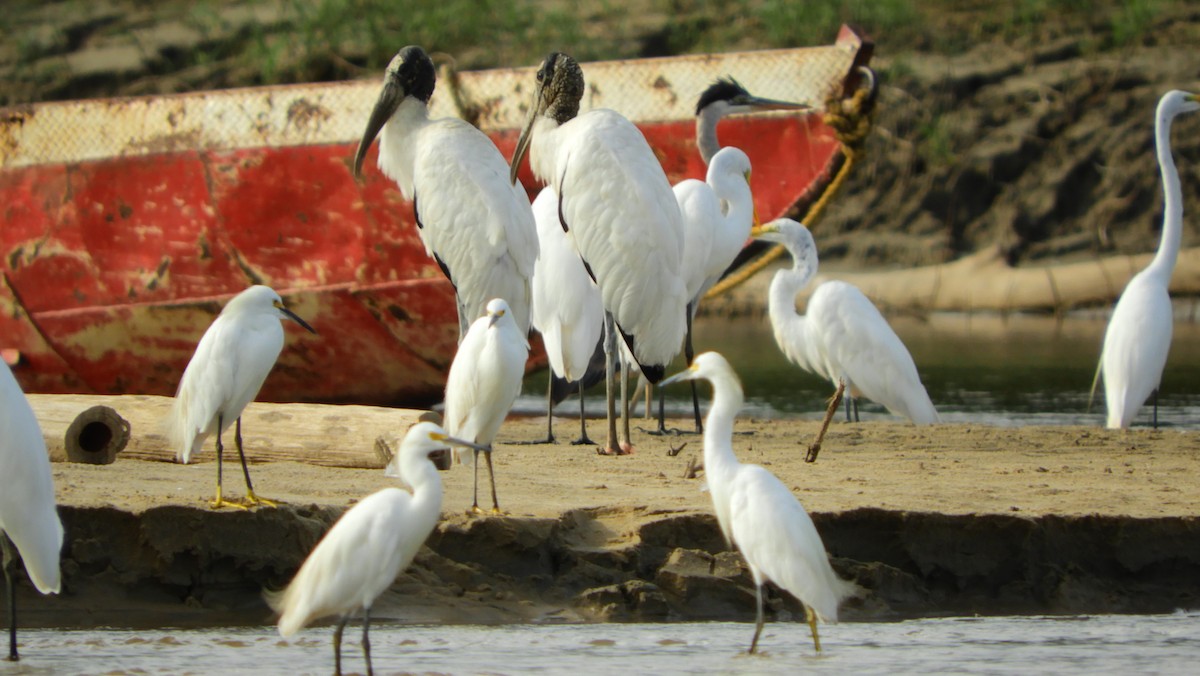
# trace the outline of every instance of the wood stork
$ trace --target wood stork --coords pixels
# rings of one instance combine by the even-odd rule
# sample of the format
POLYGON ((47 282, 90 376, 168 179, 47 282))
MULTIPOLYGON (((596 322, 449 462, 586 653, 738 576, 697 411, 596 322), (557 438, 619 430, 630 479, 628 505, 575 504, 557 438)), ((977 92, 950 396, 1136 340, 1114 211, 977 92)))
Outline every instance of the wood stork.
POLYGON ((662 385, 684 380, 706 379, 712 384, 713 397, 704 438, 704 464, 705 478, 720 528, 727 542, 737 546, 749 566, 756 588, 757 615, 756 628, 748 653, 754 653, 764 624, 762 586, 769 579, 803 603, 816 651, 821 650, 816 621, 836 623, 839 603, 855 592, 855 585, 840 578, 832 569, 822 541, 810 517, 789 489, 770 472, 759 465, 739 463, 732 448, 733 424, 744 400, 742 387, 736 374, 723 355, 707 352, 696 357, 688 369, 664 381, 662 385))
POLYGON ((1107 327, 1096 379, 1103 375, 1106 396, 1107 428, 1127 428, 1146 399, 1154 394, 1154 424, 1157 428, 1157 393, 1169 351, 1173 329, 1173 311, 1168 289, 1181 243, 1183 210, 1180 178, 1173 159, 1170 140, 1171 123, 1178 114, 1200 110, 1200 101, 1196 94, 1174 90, 1163 95, 1156 109, 1155 126, 1156 151, 1164 188, 1164 218, 1160 244, 1151 263, 1131 279, 1119 298, 1107 327))
POLYGON ((361 610, 363 617, 362 647, 369 675, 373 673, 369 638, 370 610, 374 602, 411 562, 439 520, 443 495, 442 483, 431 456, 444 452, 451 446, 476 447, 467 441, 454 439, 433 422, 419 422, 408 430, 393 461, 398 465, 400 478, 412 488, 411 492, 391 487, 373 493, 353 506, 335 523, 309 555, 289 585, 281 592, 265 592, 266 601, 279 614, 278 629, 281 636, 289 637, 316 619, 331 615, 339 616, 334 633, 335 673, 341 674, 341 643, 344 628, 352 615, 361 610))
POLYGON ((8 661, 18 661, 16 605, 16 565, 18 552, 33 585, 43 594, 58 594, 61 588, 60 551, 63 540, 63 528, 56 510, 54 486, 48 454, 41 429, 29 403, 7 364, 0 360, 0 547, 8 601, 9 637, 8 661))
MULTIPOLYGON (((552 372, 567 381, 577 383, 580 401, 581 436, 573 444, 593 444, 587 434, 584 404, 585 375, 603 332, 604 312, 599 290, 561 227, 558 218, 558 197, 552 187, 545 187, 532 204, 539 237, 540 255, 534 266, 532 324, 541 334, 552 372)), ((547 444, 554 441, 552 426, 553 382, 551 378, 547 406, 547 444)))
POLYGON ((212 507, 230 506, 244 508, 248 505, 224 500, 222 492, 222 435, 236 419, 235 439, 247 488, 246 503, 274 506, 274 502, 260 498, 253 490, 242 445, 241 415, 246 406, 254 400, 283 347, 285 335, 279 320, 291 319, 313 334, 314 329, 284 305, 278 293, 266 286, 256 285, 245 290, 229 301, 202 337, 181 379, 167 423, 169 436, 179 461, 186 464, 210 435, 216 435, 217 487, 212 507))
POLYGON ((527 193, 506 180, 508 164, 487 135, 458 118, 429 119, 428 104, 435 88, 435 70, 432 61, 419 46, 406 46, 395 55, 387 67, 382 89, 354 157, 354 173, 357 178, 368 150, 377 135, 381 138, 377 164, 382 172, 397 183, 404 198, 412 201, 421 241, 455 287, 461 340, 472 320, 484 313, 488 300, 503 297, 509 304, 519 328, 527 334, 530 326, 531 278, 538 251, 536 229, 527 193))
POLYGON ((815 461, 829 423, 846 390, 853 397, 864 396, 883 405, 894 414, 904 416, 917 425, 938 422, 938 415, 921 381, 911 355, 872 302, 855 286, 839 281, 825 281, 810 295, 805 316, 795 310, 795 297, 816 274, 818 262, 816 247, 811 234, 806 227, 791 219, 781 218, 762 226, 756 233, 756 238, 783 244, 794 259, 793 267, 775 274, 769 290, 769 313, 777 343, 787 358, 800 367, 830 380, 836 388, 815 442, 810 446, 806 461, 815 461))
MULTIPOLYGON (((469 455, 464 451, 456 450, 456 458, 465 463, 475 460, 484 447, 492 495, 494 513, 499 513, 491 455, 493 441, 520 391, 529 349, 525 332, 518 328, 508 304, 502 299, 493 299, 487 303, 485 314, 473 322, 459 347, 450 369, 445 394, 444 424, 450 435, 478 444, 469 455)), ((477 497, 478 480, 478 463, 474 462, 474 483, 472 512, 479 512, 477 497)))
MULTIPOLYGON (((683 236, 680 212, 665 174, 641 132, 628 120, 611 109, 597 109, 578 114, 584 90, 583 72, 575 60, 558 51, 549 55, 538 70, 534 103, 512 159, 510 179, 515 183, 520 162, 528 152, 534 175, 554 188, 558 198, 559 220, 599 288, 606 315, 606 372, 612 375, 617 331, 649 381, 655 383, 662 379, 667 365, 678 351, 686 330, 687 294, 680 267, 683 236)), ((609 439, 603 452, 617 454, 633 450, 628 436, 617 446, 613 388, 610 376, 608 390, 609 439)), ((628 420, 628 400, 623 398, 623 410, 628 420)))

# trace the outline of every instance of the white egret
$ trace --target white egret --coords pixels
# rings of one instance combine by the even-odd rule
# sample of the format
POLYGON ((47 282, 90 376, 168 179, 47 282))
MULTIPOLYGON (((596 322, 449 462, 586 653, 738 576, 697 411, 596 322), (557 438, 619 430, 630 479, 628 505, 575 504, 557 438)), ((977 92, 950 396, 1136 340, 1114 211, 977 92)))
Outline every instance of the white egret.
POLYGON ((466 121, 455 118, 429 119, 427 106, 435 87, 435 70, 432 61, 419 46, 406 46, 395 55, 386 69, 384 84, 355 155, 354 172, 358 177, 367 152, 377 135, 381 138, 377 165, 383 173, 397 183, 405 200, 411 200, 422 243, 455 287, 460 325, 460 341, 473 319, 482 315, 488 300, 498 297, 508 300, 518 326, 526 334, 530 327, 531 278, 538 251, 536 229, 527 193, 507 180, 508 164, 489 138, 466 121))
POLYGON ((846 391, 852 397, 865 397, 883 405, 894 414, 905 417, 915 424, 930 424, 938 421, 938 415, 921 381, 911 355, 873 303, 853 285, 839 281, 824 282, 810 295, 805 316, 795 310, 795 298, 817 272, 818 260, 815 244, 809 229, 793 220, 782 217, 763 226, 755 234, 756 238, 783 244, 794 259, 793 267, 776 273, 770 285, 768 310, 777 343, 786 357, 800 367, 830 380, 836 389, 815 442, 810 446, 806 460, 815 461, 828 425, 846 391))
POLYGON ((1160 245, 1151 263, 1128 282, 1115 307, 1106 330, 1097 376, 1104 375, 1108 428, 1127 428, 1146 399, 1154 394, 1154 425, 1157 426, 1157 393, 1169 350, 1173 328, 1173 311, 1168 289, 1181 243, 1183 208, 1180 179, 1172 155, 1170 139, 1171 124, 1177 114, 1200 110, 1200 102, 1196 94, 1172 89, 1161 98, 1156 109, 1155 126, 1156 149, 1164 190, 1164 217, 1160 245))
POLYGON ((808 105, 764 98, 752 95, 733 78, 719 78, 702 93, 698 100, 696 108, 696 139, 698 151, 706 164, 710 164, 713 158, 721 148, 717 135, 718 123, 724 116, 768 110, 806 110, 808 105))
MULTIPOLYGON (((485 315, 474 321, 460 344, 450 369, 445 392, 444 425, 451 435, 475 443, 489 451, 484 455, 487 462, 493 502, 492 513, 499 513, 490 449, 494 439, 520 391, 529 349, 524 332, 519 329, 506 302, 502 299, 493 299, 487 303, 485 315)), ((478 462, 474 464, 473 512, 479 512, 477 497, 478 462)), ((464 451, 456 451, 456 457, 464 463, 476 460, 480 450, 474 449, 473 458, 464 451)))
POLYGON ((370 610, 377 597, 387 589, 411 562, 439 520, 443 495, 442 483, 431 456, 446 451, 451 445, 475 447, 468 442, 449 437, 441 427, 431 422, 419 422, 408 430, 393 461, 398 465, 400 477, 412 488, 411 493, 396 487, 385 488, 364 498, 343 514, 311 552, 289 585, 281 592, 265 592, 266 601, 279 614, 278 629, 282 637, 289 637, 316 619, 332 615, 339 617, 334 633, 335 673, 341 674, 341 643, 343 631, 351 616, 360 610, 363 615, 362 647, 369 674, 373 674, 369 637, 370 610))
POLYGON ((29 403, 7 364, 0 360, 0 542, 8 603, 9 627, 9 661, 18 661, 15 585, 16 563, 18 553, 33 584, 42 594, 59 593, 61 587, 60 554, 63 538, 63 528, 56 510, 55 495, 48 454, 40 427, 29 403))
MULTIPOLYGON (((512 160, 510 178, 514 183, 521 160, 528 152, 533 173, 556 190, 560 223, 599 287, 605 314, 609 436, 604 452, 618 454, 633 450, 627 434, 622 444, 617 445, 612 374, 616 356, 616 333, 620 334, 649 382, 658 383, 682 342, 686 328, 686 289, 680 269, 683 236, 680 212, 663 169, 637 126, 610 109, 596 109, 578 115, 584 88, 583 73, 577 62, 566 54, 551 53, 538 70, 535 99, 512 160)), ((622 395, 623 413, 628 421, 628 399, 622 395)), ((622 391, 627 384, 622 373, 622 391)))
MULTIPOLYGON (((673 190, 681 211, 684 227, 684 241, 682 253, 682 268, 689 300, 684 348, 685 357, 689 364, 694 356, 692 326, 700 302, 704 295, 721 277, 743 247, 758 219, 750 187, 751 166, 748 156, 736 147, 725 147, 713 155, 705 180, 687 179, 675 185, 673 190)), ((696 433, 703 432, 694 382, 692 391, 696 433)), ((664 393, 660 390, 658 432, 666 432, 664 417, 664 393)))
POLYGON ((723 356, 715 352, 706 352, 696 357, 688 369, 664 381, 663 386, 683 380, 706 379, 713 385, 713 399, 706 421, 704 437, 704 472, 718 522, 727 543, 736 545, 749 566, 755 584, 757 610, 756 629, 748 652, 755 653, 763 625, 762 585, 769 579, 804 604, 815 648, 821 650, 816 621, 837 623, 839 602, 855 592, 855 585, 842 579, 833 571, 821 539, 810 517, 797 499, 777 477, 759 465, 739 463, 732 448, 733 424, 744 400, 742 387, 735 372, 723 356))
POLYGON ((244 508, 248 505, 225 500, 222 491, 222 434, 236 421, 235 440, 247 486, 246 503, 272 505, 276 504, 256 495, 252 486, 242 444, 241 415, 246 406, 254 400, 283 347, 285 334, 279 321, 289 318, 313 334, 317 331, 285 306, 279 294, 269 287, 257 285, 245 290, 229 301, 202 337, 183 375, 167 422, 169 438, 179 461, 186 464, 211 434, 216 437, 217 477, 216 497, 211 504, 215 509, 224 506, 244 508))
MULTIPOLYGON (((581 435, 573 444, 592 444, 587 434, 584 401, 585 374, 603 332, 604 312, 599 291, 559 223, 557 195, 552 187, 545 187, 532 204, 538 231, 540 254, 534 268, 532 324, 541 334, 552 372, 567 381, 578 383, 580 403, 581 435)), ((553 442, 552 419, 553 394, 548 394, 547 415, 547 442, 553 442)))

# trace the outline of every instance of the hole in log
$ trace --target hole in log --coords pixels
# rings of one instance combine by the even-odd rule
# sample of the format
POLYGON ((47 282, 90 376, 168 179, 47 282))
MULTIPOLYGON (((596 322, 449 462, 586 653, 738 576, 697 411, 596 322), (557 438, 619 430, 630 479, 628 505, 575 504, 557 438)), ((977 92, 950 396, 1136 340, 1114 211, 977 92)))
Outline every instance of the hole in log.
POLYGON ((118 453, 126 446, 130 437, 130 424, 111 408, 106 406, 95 406, 80 413, 67 429, 64 441, 68 461, 91 464, 110 464, 114 462, 118 453))

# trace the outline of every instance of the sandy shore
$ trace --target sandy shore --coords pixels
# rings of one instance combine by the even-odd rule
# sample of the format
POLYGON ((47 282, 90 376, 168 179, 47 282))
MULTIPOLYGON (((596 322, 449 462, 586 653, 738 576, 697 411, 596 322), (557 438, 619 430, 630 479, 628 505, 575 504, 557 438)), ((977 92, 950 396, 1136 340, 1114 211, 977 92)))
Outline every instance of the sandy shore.
MULTIPOLYGON (((845 620, 967 613, 1148 612, 1200 606, 1200 440, 1195 432, 1054 427, 1008 428, 960 425, 915 426, 896 423, 833 423, 817 463, 802 461, 817 422, 741 419, 733 442, 741 461, 762 464, 781 477, 813 515, 837 570, 863 587, 863 595, 842 607, 845 620)), ((415 562, 378 604, 373 617, 410 622, 506 622, 608 620, 746 619, 753 616, 753 587, 739 556, 724 547, 700 476, 688 477, 688 466, 702 458, 702 440, 693 434, 661 438, 635 431, 636 454, 620 457, 597 456, 595 447, 569 445, 579 429, 577 419, 556 418, 557 444, 520 445, 544 434, 544 419, 510 419, 500 433, 494 457, 502 516, 471 516, 471 468, 458 465, 444 473, 443 520, 415 562)), ((46 626, 114 624, 199 625, 270 622, 260 590, 283 586, 332 521, 354 501, 393 482, 380 469, 319 466, 310 461, 260 461, 280 454, 265 448, 274 432, 260 423, 245 433, 257 493, 285 502, 278 508, 211 511, 215 469, 211 450, 190 465, 143 458, 170 457, 159 450, 135 450, 110 465, 52 464, 66 531, 64 595, 43 598, 22 587, 25 623, 46 626)), ((226 465, 226 495, 235 498, 244 492, 239 469, 226 465)), ((770 597, 773 612, 798 608, 776 592, 770 597)), ((589 432, 600 438, 603 424, 594 420, 589 432)), ((376 463, 371 448, 358 455, 376 463)))

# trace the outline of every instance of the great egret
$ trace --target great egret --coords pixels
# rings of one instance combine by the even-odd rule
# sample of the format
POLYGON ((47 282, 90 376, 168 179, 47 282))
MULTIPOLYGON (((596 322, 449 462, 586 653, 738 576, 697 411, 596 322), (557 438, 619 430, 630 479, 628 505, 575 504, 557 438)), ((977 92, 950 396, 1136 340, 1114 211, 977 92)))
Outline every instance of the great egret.
POLYGON ((906 417, 915 424, 930 424, 938 421, 938 415, 921 381, 911 355, 872 302, 855 286, 839 281, 823 282, 809 297, 806 316, 795 312, 795 298, 817 272, 818 258, 812 235, 804 225, 783 217, 762 226, 755 234, 756 238, 783 244, 794 259, 793 267, 776 273, 770 286, 769 313, 777 343, 786 357, 800 367, 830 380, 836 388, 821 429, 806 458, 810 462, 815 461, 827 427, 845 391, 852 397, 864 396, 883 405, 894 414, 906 417))
MULTIPOLYGON (((499 513, 490 449, 495 437, 520 391, 529 349, 524 332, 518 328, 507 303, 502 299, 493 299, 486 305, 486 314, 473 322, 459 346, 449 372, 445 394, 444 425, 452 436, 465 439, 488 450, 486 454, 494 513, 499 513)), ((474 463, 474 482, 472 511, 479 512, 477 497, 478 464, 474 463)), ((456 451, 456 457, 464 463, 477 459, 480 450, 474 449, 472 458, 462 451, 456 451)))
POLYGON ((487 136, 461 118, 429 119, 427 106, 435 88, 435 70, 432 61, 419 46, 404 46, 387 66, 382 89, 354 158, 354 175, 359 177, 366 154, 377 134, 380 138, 378 165, 382 172, 397 183, 405 200, 411 200, 422 243, 455 287, 460 325, 460 341, 474 318, 481 316, 490 298, 506 298, 521 330, 527 334, 530 327, 531 278, 538 251, 536 229, 527 193, 506 180, 508 168, 502 155, 487 136))
POLYGON ((376 598, 392 584, 400 572, 408 566, 439 520, 443 494, 441 480, 430 455, 446 451, 450 445, 479 448, 469 442, 449 437, 441 427, 431 422, 419 422, 408 430, 393 461, 398 464, 401 478, 412 488, 412 493, 391 486, 367 496, 342 515, 309 555, 289 585, 281 592, 265 592, 266 601, 279 615, 278 627, 281 637, 289 637, 316 619, 332 615, 340 617, 334 633, 335 673, 341 674, 341 641, 344 628, 352 615, 361 609, 363 616, 362 647, 369 674, 373 674, 369 637, 370 610, 376 598))
MULTIPOLYGON (((675 185, 673 190, 683 216, 684 230, 682 265, 689 300, 684 348, 686 360, 690 363, 694 355, 692 327, 700 302, 704 295, 722 276, 741 250, 758 220, 750 187, 751 166, 748 156, 739 148, 725 147, 711 158, 705 181, 687 179, 675 185)), ((692 391, 696 433, 703 432, 697 396, 693 382, 692 391)), ((665 394, 660 390, 658 432, 665 432, 664 409, 665 394)))
POLYGON ((317 332, 302 319, 286 307, 278 293, 266 286, 256 285, 245 290, 229 301, 202 337, 183 375, 167 422, 169 438, 179 461, 186 464, 211 434, 216 436, 217 478, 216 496, 210 505, 215 508, 226 506, 244 508, 248 505, 225 500, 222 491, 222 435, 236 419, 235 439, 247 488, 246 503, 274 506, 273 502, 257 496, 253 490, 242 445, 241 415, 246 406, 255 398, 284 346, 284 332, 279 320, 291 319, 313 334, 317 332))
POLYGON ((810 517, 797 499, 780 480, 762 466, 739 463, 732 448, 732 436, 735 417, 743 405, 743 391, 737 375, 724 357, 716 352, 706 352, 696 357, 688 369, 664 381, 662 386, 685 380, 704 379, 712 383, 713 399, 707 418, 704 439, 704 473, 720 528, 727 542, 737 546, 749 566, 756 588, 757 621, 749 652, 754 654, 763 626, 762 585, 769 579, 804 604, 816 651, 821 650, 816 621, 836 623, 839 603, 854 592, 855 586, 839 577, 832 569, 822 541, 810 517))
POLYGON ((1152 262, 1128 282, 1115 307, 1106 330, 1097 376, 1104 375, 1108 428, 1128 428, 1138 410, 1151 394, 1155 394, 1154 424, 1157 428, 1157 393, 1169 350, 1173 328, 1173 311, 1168 289, 1181 242, 1183 209, 1180 180, 1172 155, 1170 140, 1171 123, 1177 114, 1200 110, 1200 102, 1196 94, 1173 89, 1162 96, 1156 109, 1155 126, 1156 151, 1164 188, 1164 218, 1160 244, 1152 262))
POLYGON ((0 541, 8 602, 9 626, 9 661, 18 661, 15 585, 16 563, 18 553, 33 584, 42 594, 59 593, 61 587, 60 554, 63 538, 63 528, 56 510, 54 486, 47 451, 41 430, 27 399, 6 363, 0 360, 0 541))
MULTIPOLYGON (((686 328, 686 289, 679 266, 683 240, 681 216, 666 175, 643 135, 630 121, 614 111, 600 108, 578 115, 585 86, 582 71, 575 59, 558 52, 549 55, 537 72, 535 98, 528 122, 519 137, 511 165, 510 178, 515 184, 519 164, 528 152, 533 173, 553 188, 558 196, 559 221, 599 287, 605 314, 606 373, 612 374, 616 356, 616 331, 620 333, 648 381, 658 383, 681 344, 686 328)), ((609 437, 604 452, 617 454, 633 450, 628 436, 617 446, 612 376, 608 379, 608 407, 609 437)), ((622 396, 623 412, 628 420, 628 399, 622 396)), ((622 391, 627 385, 622 373, 622 391)))
MULTIPOLYGON (((540 254, 534 268, 532 320, 534 326, 541 334, 552 372, 567 381, 577 382, 580 400, 581 437, 574 444, 590 444, 586 429, 586 417, 584 409, 584 377, 603 332, 604 312, 599 291, 561 227, 558 218, 558 199, 553 187, 546 187, 539 193, 532 206, 538 230, 540 254)), ((547 406, 547 442, 553 442, 552 415, 553 397, 551 393, 547 406)))

